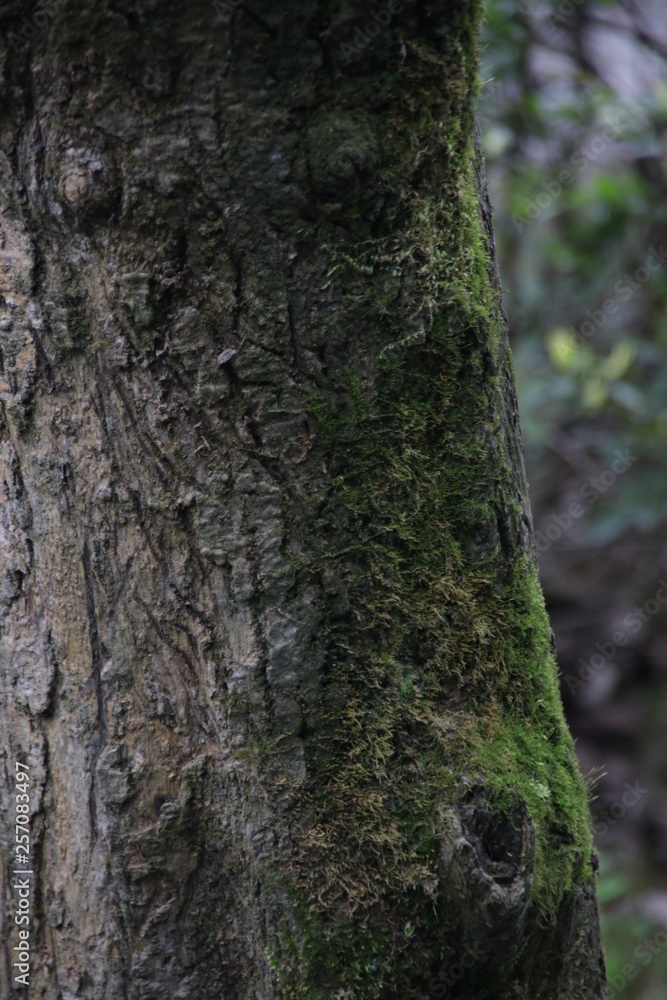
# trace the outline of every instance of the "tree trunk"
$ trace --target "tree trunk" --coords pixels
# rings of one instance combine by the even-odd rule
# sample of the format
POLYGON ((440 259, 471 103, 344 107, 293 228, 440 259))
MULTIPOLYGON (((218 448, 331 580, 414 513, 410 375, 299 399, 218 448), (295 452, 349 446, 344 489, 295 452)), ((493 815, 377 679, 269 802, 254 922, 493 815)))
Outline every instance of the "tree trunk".
POLYGON ((586 791, 561 713, 550 632, 537 579, 514 389, 474 116, 479 0, 391 3, 367 13, 329 2, 43 2, 2 4, 1 288, 0 659, 2 730, 2 993, 38 999, 213 998, 602 998, 603 980, 586 791), (17 849, 19 805, 29 796, 30 852, 17 849), (29 923, 21 918, 21 881, 29 881, 29 923), (29 944, 29 980, 17 976, 29 944))

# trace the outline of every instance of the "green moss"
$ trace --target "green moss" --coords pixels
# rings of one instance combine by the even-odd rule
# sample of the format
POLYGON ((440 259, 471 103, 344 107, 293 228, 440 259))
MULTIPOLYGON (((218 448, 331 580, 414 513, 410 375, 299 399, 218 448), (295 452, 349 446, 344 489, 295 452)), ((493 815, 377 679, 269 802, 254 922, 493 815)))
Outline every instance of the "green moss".
POLYGON ((563 716, 547 617, 535 565, 520 565, 506 585, 498 615, 503 639, 498 645, 498 675, 494 706, 476 719, 474 735, 466 749, 470 760, 461 764, 470 774, 472 761, 486 787, 489 801, 507 809, 517 801, 525 803, 536 831, 533 896, 535 908, 547 921, 554 918, 566 892, 583 878, 591 878, 592 838, 590 828, 587 791, 577 765, 573 744, 563 716))
POLYGON ((443 92, 442 67, 420 66, 419 88, 401 81, 404 119, 378 141, 377 185, 364 206, 376 232, 358 241, 330 240, 324 287, 345 298, 377 340, 368 373, 349 373, 344 396, 313 398, 312 408, 333 472, 321 496, 323 512, 313 534, 330 536, 332 509, 345 511, 346 539, 301 567, 308 574, 333 570, 347 586, 351 615, 332 615, 326 626, 329 654, 322 706, 305 743, 309 785, 307 825, 291 880, 302 937, 298 945, 286 934, 272 957, 285 997, 407 997, 426 969, 440 969, 455 956, 456 915, 446 911, 437 890, 445 808, 464 802, 471 787, 481 789, 489 806, 508 807, 518 801, 535 828, 531 917, 552 920, 567 891, 590 873, 591 844, 586 793, 561 711, 549 626, 534 564, 522 547, 523 509, 516 492, 523 485, 502 441, 508 369, 496 281, 479 206, 472 135, 473 58, 471 24, 459 25, 459 68, 449 91, 443 92), (432 105, 415 97, 430 82, 440 88, 432 105), (400 303, 400 288, 411 286, 409 313, 400 303), (376 226, 378 203, 385 205, 386 219, 376 226))

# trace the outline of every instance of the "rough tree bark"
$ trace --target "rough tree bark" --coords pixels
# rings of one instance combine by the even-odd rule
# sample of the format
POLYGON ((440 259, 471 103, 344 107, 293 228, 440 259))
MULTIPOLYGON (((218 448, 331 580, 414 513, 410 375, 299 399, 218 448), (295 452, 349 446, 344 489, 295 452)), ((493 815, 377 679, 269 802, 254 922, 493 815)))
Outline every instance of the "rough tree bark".
POLYGON ((586 792, 561 713, 550 635, 536 575, 515 398, 474 120, 478 0, 391 3, 370 13, 334 2, 47 1, 2 3, 0 494, 2 796, 1 996, 16 992, 15 760, 30 766, 31 861, 30 998, 309 998, 602 998, 603 981, 586 792))

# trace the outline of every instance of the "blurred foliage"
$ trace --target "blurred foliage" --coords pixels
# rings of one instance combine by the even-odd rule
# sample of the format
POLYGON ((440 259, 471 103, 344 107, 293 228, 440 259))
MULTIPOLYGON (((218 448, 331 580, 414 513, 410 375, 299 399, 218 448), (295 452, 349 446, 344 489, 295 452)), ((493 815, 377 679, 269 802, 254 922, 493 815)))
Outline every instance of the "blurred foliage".
MULTIPOLYGON (((646 530, 665 517, 667 406, 667 185, 664 168, 667 139, 667 81, 656 77, 653 90, 631 95, 616 92, 593 72, 577 50, 582 37, 568 40, 565 30, 548 22, 549 7, 537 4, 528 7, 514 0, 491 0, 488 6, 487 42, 483 55, 483 74, 487 84, 482 106, 483 137, 491 181, 500 268, 511 325, 525 437, 533 468, 542 460, 555 424, 604 464, 607 446, 635 449, 642 460, 641 471, 621 484, 624 495, 612 513, 604 504, 594 511, 595 520, 609 520, 599 537, 604 541, 631 528, 646 530), (645 267, 653 246, 657 252, 652 271, 645 267), (665 242, 665 259, 659 260, 661 241, 665 242)), ((575 15, 591 9, 586 3, 563 22, 575 32, 575 15)))
MULTIPOLYGON (((555 3, 488 0, 482 71, 485 84, 480 113, 504 299, 509 318, 535 524, 538 529, 580 496, 583 483, 610 467, 618 450, 633 456, 633 465, 540 560, 546 597, 562 628, 554 622, 563 672, 612 634, 616 615, 652 595, 667 566, 667 58, 667 4, 662 0, 567 0, 555 3)), ((652 720, 645 732, 655 732, 651 712, 664 711, 667 677, 667 627, 664 610, 605 671, 610 683, 589 686, 580 704, 564 690, 575 736, 580 723, 591 767, 602 767, 613 753, 615 762, 601 786, 608 801, 619 801, 623 776, 642 774, 651 787, 650 801, 624 819, 613 842, 601 844, 600 898, 612 996, 648 1000, 667 997, 667 947, 652 943, 667 927, 667 889, 655 894, 656 867, 664 887, 667 861, 667 778, 664 754, 650 755, 642 747, 642 719, 652 720), (648 692, 634 724, 622 715, 637 692, 648 692), (647 936, 656 953, 641 950, 647 936)))
POLYGON ((608 997, 622 997, 626 1000, 663 1000, 667 994, 667 932, 665 924, 627 904, 626 899, 636 888, 631 877, 623 869, 613 855, 602 852, 600 858, 600 876, 598 896, 602 911, 601 921, 607 961, 608 985, 608 997))

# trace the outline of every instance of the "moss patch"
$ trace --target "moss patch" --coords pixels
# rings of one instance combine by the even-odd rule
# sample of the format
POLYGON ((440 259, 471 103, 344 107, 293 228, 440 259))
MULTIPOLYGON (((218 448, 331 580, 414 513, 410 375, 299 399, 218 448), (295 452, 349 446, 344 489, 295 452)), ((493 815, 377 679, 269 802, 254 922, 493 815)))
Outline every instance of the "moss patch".
POLYGON ((531 917, 550 921, 576 880, 590 877, 591 844, 586 795, 560 705, 550 631, 534 563, 525 555, 521 471, 507 435, 509 369, 496 280, 479 203, 472 141, 476 23, 459 19, 450 49, 459 56, 444 75, 442 61, 415 48, 397 92, 388 132, 378 138, 378 181, 373 194, 362 193, 371 232, 360 241, 334 239, 326 244, 330 262, 321 287, 351 303, 375 350, 364 373, 354 364, 336 400, 323 393, 311 403, 332 472, 321 496, 323 511, 313 533, 325 539, 334 517, 347 527, 332 534, 341 542, 310 560, 300 572, 343 580, 350 611, 328 616, 328 658, 321 712, 310 720, 305 745, 310 790, 291 885, 303 937, 298 945, 286 934, 272 957, 285 997, 411 997, 456 954, 456 917, 438 890, 443 808, 464 802, 471 787, 482 789, 489 805, 507 809, 518 801, 536 829, 531 917), (423 99, 429 84, 438 97, 423 99))

